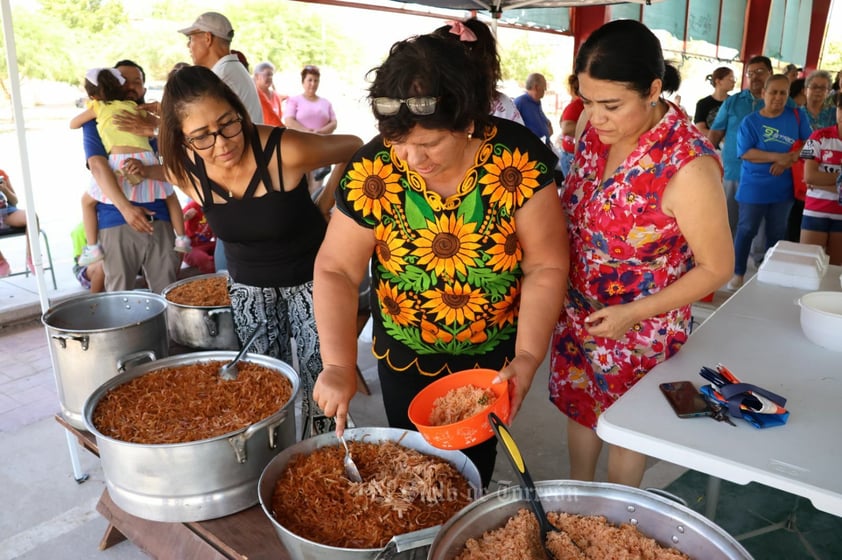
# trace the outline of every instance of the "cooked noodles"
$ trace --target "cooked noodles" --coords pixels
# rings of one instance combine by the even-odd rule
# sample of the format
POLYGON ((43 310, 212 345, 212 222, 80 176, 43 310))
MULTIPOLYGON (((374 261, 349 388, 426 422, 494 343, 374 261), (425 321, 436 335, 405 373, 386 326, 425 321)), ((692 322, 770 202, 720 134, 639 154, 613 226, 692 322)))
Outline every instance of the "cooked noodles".
MULTIPOLYGON (((605 559, 618 560, 689 560, 688 556, 675 549, 664 547, 651 538, 647 537, 631 524, 614 525, 601 516, 586 516, 556 512, 549 512, 547 518, 553 526, 561 530, 548 533, 547 546, 555 560, 605 559)), ((522 508, 515 516, 511 517, 503 527, 486 532, 478 539, 469 539, 455 560, 520 560, 524 558, 541 558, 543 554, 540 543, 540 534, 537 519, 531 511, 522 508)))
POLYGON ((393 442, 376 444, 349 441, 349 447, 362 476, 363 483, 353 483, 345 477, 343 465, 344 449, 340 446, 323 447, 309 454, 294 456, 276 483, 272 500, 273 513, 278 522, 296 535, 321 544, 344 548, 382 548, 393 536, 442 524, 471 501, 471 489, 465 478, 451 465, 439 457, 428 456, 393 442))
POLYGON ((244 361, 238 363, 238 377, 232 381, 219 378, 218 371, 225 361, 211 361, 164 368, 144 374, 108 391, 97 404, 92 417, 95 426, 102 434, 122 441, 145 444, 162 444, 181 443, 209 438, 235 431, 255 423, 277 412, 289 401, 292 393, 292 385, 285 376, 267 367, 244 361))
POLYGON ((199 279, 179 285, 167 292, 166 299, 174 303, 189 306, 207 307, 216 306, 230 306, 231 302, 227 287, 227 278, 223 276, 199 279))
POLYGON ((437 426, 455 423, 464 420, 481 412, 496 401, 496 394, 490 389, 477 387, 471 384, 449 390, 446 394, 434 400, 430 418, 430 425, 437 426))

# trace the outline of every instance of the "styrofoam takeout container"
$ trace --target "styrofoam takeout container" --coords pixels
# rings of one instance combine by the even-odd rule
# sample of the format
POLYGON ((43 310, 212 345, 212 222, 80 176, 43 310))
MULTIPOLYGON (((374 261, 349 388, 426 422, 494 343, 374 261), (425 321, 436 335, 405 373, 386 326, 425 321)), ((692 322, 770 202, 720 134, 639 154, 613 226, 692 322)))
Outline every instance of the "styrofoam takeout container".
POLYGON ((823 247, 819 245, 813 244, 798 243, 784 240, 780 240, 773 247, 769 249, 768 253, 785 254, 790 254, 806 256, 812 256, 821 261, 826 266, 829 262, 829 257, 825 252, 823 247))
POLYGON ((780 241, 774 246, 768 250, 758 272, 758 281, 771 284, 808 290, 814 290, 818 289, 827 270, 829 259, 821 246, 780 241))

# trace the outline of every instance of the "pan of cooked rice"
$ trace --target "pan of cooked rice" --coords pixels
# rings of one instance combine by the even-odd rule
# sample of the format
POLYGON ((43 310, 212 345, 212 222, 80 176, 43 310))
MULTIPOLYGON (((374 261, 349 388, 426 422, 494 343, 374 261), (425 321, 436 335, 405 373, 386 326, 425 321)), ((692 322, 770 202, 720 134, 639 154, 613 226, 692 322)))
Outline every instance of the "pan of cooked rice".
MULTIPOLYGON (((634 559, 751 560, 751 555, 730 535, 711 521, 690 509, 671 500, 641 489, 615 484, 564 480, 536 481, 537 491, 550 523, 564 531, 548 534, 547 545, 557 560, 580 559, 634 559), (568 535, 577 546, 564 541, 568 535)), ((524 558, 540 558, 541 549, 538 525, 520 488, 514 487, 492 493, 470 504, 444 524, 431 545, 428 560, 520 560, 524 558)))

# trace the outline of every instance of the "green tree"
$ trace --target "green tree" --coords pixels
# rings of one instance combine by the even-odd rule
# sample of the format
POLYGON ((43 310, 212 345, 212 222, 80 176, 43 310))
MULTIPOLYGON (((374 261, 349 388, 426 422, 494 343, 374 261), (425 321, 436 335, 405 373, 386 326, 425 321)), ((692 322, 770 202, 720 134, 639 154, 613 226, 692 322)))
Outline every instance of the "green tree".
POLYGON ((548 82, 553 82, 555 73, 552 68, 556 66, 556 61, 552 54, 552 47, 532 44, 527 36, 522 35, 507 44, 500 44, 498 48, 501 59, 501 67, 504 80, 514 80, 523 85, 528 75, 536 72, 544 75, 548 82))
MULTIPOLYGON (((79 48, 73 32, 58 18, 40 11, 35 11, 25 8, 15 8, 12 13, 12 18, 15 35, 15 43, 19 73, 22 77, 34 79, 43 79, 76 83, 84 71, 74 56, 74 52, 79 48)), ((8 74, 7 63, 4 51, 0 67, 3 83, 7 80, 8 74)), ((2 42, 2 49, 6 51, 5 36, 2 42)))
POLYGON ((827 42, 823 50, 820 65, 821 69, 829 71, 835 79, 835 73, 842 70, 842 41, 834 41, 832 42, 827 42))
POLYGON ((127 23, 128 19, 122 4, 119 0, 39 0, 45 14, 54 16, 63 22, 68 28, 82 30, 93 33, 109 32, 127 23))

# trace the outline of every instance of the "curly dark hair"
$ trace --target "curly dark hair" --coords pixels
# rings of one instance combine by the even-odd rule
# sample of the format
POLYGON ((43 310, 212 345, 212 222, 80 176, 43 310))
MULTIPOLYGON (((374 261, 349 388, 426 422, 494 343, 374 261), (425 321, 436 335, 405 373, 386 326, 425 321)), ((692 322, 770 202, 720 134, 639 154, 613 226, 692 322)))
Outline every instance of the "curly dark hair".
POLYGON ((440 129, 452 131, 463 131, 473 124, 478 134, 490 124, 491 96, 492 89, 488 86, 489 73, 485 67, 477 64, 460 42, 432 34, 427 34, 397 42, 391 47, 389 55, 382 65, 370 71, 375 76, 369 89, 369 100, 379 97, 402 99, 414 97, 430 96, 438 98, 435 110, 431 115, 415 115, 403 104, 396 114, 387 116, 378 114, 371 104, 374 115, 378 122, 379 131, 386 140, 398 141, 406 137, 417 124, 427 129, 440 129))
POLYGON ((492 99, 497 95, 496 85, 502 78, 502 72, 500 59, 497 49, 497 41, 488 26, 474 17, 461 22, 464 26, 472 31, 476 37, 476 41, 462 41, 458 35, 452 33, 452 25, 448 24, 436 29, 432 34, 460 43, 478 63, 483 66, 489 74, 489 81, 488 85, 491 91, 492 99))

